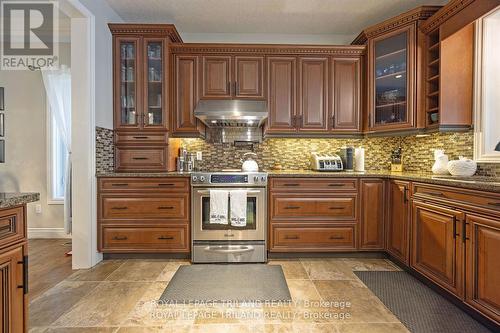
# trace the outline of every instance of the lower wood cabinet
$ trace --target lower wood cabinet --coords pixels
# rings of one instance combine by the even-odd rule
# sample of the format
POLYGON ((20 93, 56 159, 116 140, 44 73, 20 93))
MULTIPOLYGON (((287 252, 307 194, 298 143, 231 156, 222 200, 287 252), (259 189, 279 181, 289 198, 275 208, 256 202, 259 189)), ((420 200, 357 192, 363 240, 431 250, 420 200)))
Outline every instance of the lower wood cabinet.
POLYGON ((28 281, 23 281, 23 260, 24 256, 23 245, 10 248, 2 251, 0 255, 0 297, 1 307, 0 316, 1 320, 0 324, 2 332, 17 333, 25 332, 25 320, 24 316, 25 300, 24 283, 28 281))
POLYGON ((464 267, 462 226, 465 214, 459 211, 433 204, 420 202, 415 200, 412 205, 412 228, 411 267, 439 285, 448 290, 457 296, 462 297, 463 293, 463 283, 464 267))
POLYGON ((346 251, 350 251, 355 250, 355 226, 350 225, 344 226, 327 227, 311 226, 275 226, 272 230, 273 250, 279 252, 322 252, 337 251, 341 250, 346 251))
POLYGON ((500 324, 500 262, 498 255, 500 252, 500 219, 476 215, 467 215, 466 220, 467 225, 465 238, 466 252, 466 295, 465 299, 466 303, 479 311, 488 317, 500 324))
POLYGON ((409 238, 410 206, 408 194, 410 184, 409 182, 394 180, 390 180, 388 183, 388 192, 386 204, 387 206, 386 233, 386 249, 388 253, 405 264, 409 264, 409 238))
POLYGON ((107 178, 103 177, 98 180, 98 250, 105 253, 153 253, 158 252, 189 253, 190 247, 190 195, 189 178, 185 177, 146 178, 138 177, 131 177, 107 178))
POLYGON ((363 250, 384 250, 384 212, 385 185, 385 181, 382 179, 361 179, 360 184, 361 220, 360 218, 359 239, 359 248, 363 250))

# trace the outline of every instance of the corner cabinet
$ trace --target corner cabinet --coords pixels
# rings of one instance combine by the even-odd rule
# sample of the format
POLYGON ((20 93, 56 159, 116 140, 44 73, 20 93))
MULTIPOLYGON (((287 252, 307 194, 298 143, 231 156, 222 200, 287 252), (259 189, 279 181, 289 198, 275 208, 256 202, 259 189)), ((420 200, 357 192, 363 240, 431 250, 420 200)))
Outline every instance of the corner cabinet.
POLYGON ((115 155, 115 171, 135 172, 146 171, 167 171, 167 142, 169 100, 168 87, 169 70, 168 65, 169 44, 174 41, 181 41, 173 25, 125 24, 108 24, 113 36, 114 105, 115 155))
POLYGON ((365 104, 367 108, 367 133, 399 131, 406 131, 425 127, 424 82, 424 54, 425 36, 420 30, 421 24, 438 10, 440 6, 422 6, 364 30, 353 42, 353 44, 366 44, 368 49, 367 70, 367 94, 365 104))
POLYGON ((410 213, 409 192, 410 182, 391 180, 388 182, 387 205, 386 234, 386 251, 395 258, 408 265, 409 264, 410 218, 410 213))

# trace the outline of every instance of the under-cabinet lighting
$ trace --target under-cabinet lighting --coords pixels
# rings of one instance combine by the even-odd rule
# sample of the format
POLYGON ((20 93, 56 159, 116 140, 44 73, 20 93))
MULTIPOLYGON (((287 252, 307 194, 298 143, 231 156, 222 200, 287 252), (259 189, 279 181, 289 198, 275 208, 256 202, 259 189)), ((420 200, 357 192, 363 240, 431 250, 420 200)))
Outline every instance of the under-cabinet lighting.
POLYGON ((399 74, 394 77, 397 79, 402 78, 402 76, 403 75, 399 74))

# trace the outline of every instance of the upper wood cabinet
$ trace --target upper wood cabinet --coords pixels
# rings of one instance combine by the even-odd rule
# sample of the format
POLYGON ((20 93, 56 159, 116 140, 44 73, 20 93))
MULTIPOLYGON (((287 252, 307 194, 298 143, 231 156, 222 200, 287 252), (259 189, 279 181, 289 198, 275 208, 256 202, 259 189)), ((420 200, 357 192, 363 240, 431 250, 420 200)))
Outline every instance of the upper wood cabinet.
POLYGON ((194 116, 194 110, 199 99, 198 90, 198 77, 199 57, 195 55, 176 55, 174 61, 173 101, 172 124, 172 133, 175 135, 198 135, 197 120, 194 116))
POLYGON ((266 133, 295 133, 297 130, 295 123, 296 111, 296 98, 297 94, 296 83, 296 73, 297 61, 295 57, 268 57, 267 62, 268 74, 267 78, 268 88, 268 104, 269 114, 266 133))
POLYGON ((409 264, 409 241, 410 215, 409 190, 410 182, 392 180, 388 182, 388 194, 386 203, 387 207, 386 232, 386 248, 387 252, 405 264, 409 264))
POLYGON ((354 40, 353 44, 366 44, 368 48, 367 71, 367 95, 365 104, 368 112, 367 121, 367 132, 385 132, 417 129, 425 127, 424 82, 425 78, 424 73, 425 60, 424 55, 425 35, 420 31, 420 27, 426 19, 434 14, 441 7, 437 6, 422 6, 407 12, 366 29, 354 40))
POLYGON ((500 262, 497 255, 500 251, 500 220, 483 216, 471 214, 466 216, 466 233, 464 236, 466 248, 466 303, 480 311, 487 316, 497 322, 500 322, 500 288, 500 262))
POLYGON ((331 72, 331 91, 330 96, 331 104, 330 123, 331 129, 337 132, 356 132, 361 130, 361 58, 331 58, 330 70, 331 72))
POLYGON ((464 214, 455 210, 437 205, 421 202, 414 200, 412 207, 412 244, 411 267, 457 296, 462 297, 463 293, 463 260, 462 224, 464 219, 464 214))
POLYGON ((242 56, 231 56, 205 55, 201 57, 202 59, 202 65, 201 74, 202 76, 201 99, 230 99, 234 98, 243 99, 264 99, 264 57, 242 56))
POLYGON ((328 132, 328 58, 315 58, 301 57, 299 60, 299 98, 298 127, 300 132, 328 132))

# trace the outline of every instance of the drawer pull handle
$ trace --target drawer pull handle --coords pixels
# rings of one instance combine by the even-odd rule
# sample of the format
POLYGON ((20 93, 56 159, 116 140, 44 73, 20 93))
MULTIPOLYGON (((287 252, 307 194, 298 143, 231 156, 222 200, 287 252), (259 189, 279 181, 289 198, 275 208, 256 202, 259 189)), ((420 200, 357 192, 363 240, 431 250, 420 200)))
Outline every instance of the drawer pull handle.
POLYGON ((112 186, 117 187, 124 187, 128 186, 128 183, 113 183, 112 186))
POLYGON ((444 193, 440 192, 431 192, 425 191, 427 192, 422 192, 422 194, 425 194, 435 196, 445 196, 444 193))
POLYGON ((285 209, 299 209, 302 207, 298 206, 286 206, 285 209))
POLYGON ((113 210, 125 210, 129 208, 125 206, 121 206, 119 207, 112 207, 113 210))
POLYGON ((117 241, 126 240, 129 238, 125 236, 116 236, 112 238, 114 239, 112 240, 119 240, 117 241))
POLYGON ((331 236, 330 239, 333 240, 340 240, 346 238, 343 236, 339 236, 335 235, 337 236, 331 236))
POLYGON ((488 205, 498 207, 500 207, 500 202, 488 202, 488 205))
POLYGON ((300 184, 296 183, 285 183, 284 186, 288 186, 292 187, 296 186, 300 186, 300 184))
POLYGON ((148 158, 146 157, 134 157, 131 159, 136 160, 148 160, 148 158))
POLYGON ((173 183, 159 183, 158 186, 175 186, 175 184, 173 183))
POLYGON ((149 137, 145 136, 133 136, 134 139, 146 139, 149 137))
POLYGON ((344 207, 329 207, 330 210, 340 210, 344 209, 344 207))
POLYGON ((158 237, 158 240, 172 240, 175 238, 172 236, 162 236, 158 237))
POLYGON ((224 234, 224 237, 234 237, 234 234, 224 234))
POLYGON ((334 184, 328 184, 328 186, 333 187, 342 187, 346 185, 344 184, 332 183, 334 184))
POLYGON ((288 240, 296 240, 300 238, 299 236, 295 235, 293 236, 285 236, 285 239, 288 240))
POLYGON ((158 209, 161 210, 165 210, 174 209, 174 207, 172 206, 159 206, 158 209))

